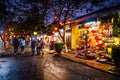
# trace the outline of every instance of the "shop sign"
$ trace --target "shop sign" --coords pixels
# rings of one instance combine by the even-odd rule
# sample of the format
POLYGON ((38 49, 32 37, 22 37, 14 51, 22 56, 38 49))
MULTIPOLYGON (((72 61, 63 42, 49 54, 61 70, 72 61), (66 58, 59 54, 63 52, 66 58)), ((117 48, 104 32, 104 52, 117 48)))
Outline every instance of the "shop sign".
POLYGON ((68 25, 66 25, 66 30, 70 29, 70 26, 68 25))

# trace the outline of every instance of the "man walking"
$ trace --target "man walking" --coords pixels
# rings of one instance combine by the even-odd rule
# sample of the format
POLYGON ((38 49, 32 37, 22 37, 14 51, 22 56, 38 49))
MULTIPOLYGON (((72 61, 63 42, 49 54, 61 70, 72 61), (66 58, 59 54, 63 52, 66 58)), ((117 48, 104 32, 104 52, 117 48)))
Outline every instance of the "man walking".
POLYGON ((35 52, 36 43, 35 39, 32 39, 31 43, 31 47, 32 55, 33 56, 35 52))
POLYGON ((42 55, 44 55, 44 51, 43 51, 45 43, 44 42, 42 38, 41 38, 40 42, 40 46, 41 46, 40 50, 42 53, 42 55))
POLYGON ((21 38, 20 41, 21 53, 24 53, 25 41, 25 40, 21 38))

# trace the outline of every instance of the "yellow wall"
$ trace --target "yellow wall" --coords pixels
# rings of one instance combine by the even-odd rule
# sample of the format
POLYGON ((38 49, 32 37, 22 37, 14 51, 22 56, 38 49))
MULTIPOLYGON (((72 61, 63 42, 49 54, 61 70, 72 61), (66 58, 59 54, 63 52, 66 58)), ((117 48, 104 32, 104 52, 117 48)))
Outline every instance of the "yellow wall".
POLYGON ((71 36, 72 34, 71 39, 72 37, 71 43, 71 47, 72 49, 76 49, 77 45, 78 47, 77 42, 78 41, 80 34, 80 29, 78 29, 78 26, 74 26, 73 28, 72 26, 72 32, 71 36))

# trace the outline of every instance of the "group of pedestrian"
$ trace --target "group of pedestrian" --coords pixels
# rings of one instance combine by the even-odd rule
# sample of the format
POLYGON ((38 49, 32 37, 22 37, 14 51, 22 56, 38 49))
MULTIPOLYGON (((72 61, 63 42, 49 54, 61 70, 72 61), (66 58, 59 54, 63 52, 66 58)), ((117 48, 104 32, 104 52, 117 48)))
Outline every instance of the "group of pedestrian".
MULTIPOLYGON (((42 56, 44 54, 43 49, 45 44, 42 38, 40 40, 36 40, 33 38, 32 37, 30 48, 31 46, 31 51, 32 55, 34 55, 36 50, 38 56, 39 55, 41 54, 42 56)), ((12 43, 12 44, 14 47, 14 52, 15 56, 18 52, 19 45, 20 46, 20 50, 22 55, 24 53, 25 45, 25 39, 21 38, 19 39, 16 37, 14 37, 12 43)))
POLYGON ((36 41, 35 39, 32 39, 32 41, 31 41, 31 51, 32 51, 32 55, 34 55, 35 54, 35 50, 36 50, 38 56, 39 55, 42 54, 43 55, 44 54, 43 49, 45 44, 42 38, 41 39, 36 41), (36 49, 35 49, 36 48, 36 49))
POLYGON ((21 38, 20 37, 20 41, 17 37, 14 37, 12 43, 12 44, 14 47, 14 54, 16 55, 18 53, 18 49, 19 45, 20 47, 21 51, 20 49, 22 55, 23 52, 24 54, 25 41, 25 39, 21 38))

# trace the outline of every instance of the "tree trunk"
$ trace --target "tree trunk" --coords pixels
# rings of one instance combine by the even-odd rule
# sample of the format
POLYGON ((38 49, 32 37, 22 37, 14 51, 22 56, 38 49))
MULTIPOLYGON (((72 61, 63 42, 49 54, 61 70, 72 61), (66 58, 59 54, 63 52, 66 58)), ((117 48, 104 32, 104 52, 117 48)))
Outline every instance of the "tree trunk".
POLYGON ((65 52, 68 52, 66 41, 66 26, 64 26, 64 39, 63 37, 64 40, 65 52))

